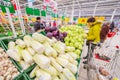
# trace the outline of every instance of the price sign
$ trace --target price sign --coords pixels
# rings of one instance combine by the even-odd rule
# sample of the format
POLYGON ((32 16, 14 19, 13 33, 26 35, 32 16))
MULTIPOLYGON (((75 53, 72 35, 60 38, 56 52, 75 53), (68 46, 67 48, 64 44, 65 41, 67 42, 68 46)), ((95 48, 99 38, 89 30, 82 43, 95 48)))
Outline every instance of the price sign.
POLYGON ((52 15, 52 11, 53 12, 51 8, 50 8, 48 5, 46 9, 47 15, 52 15))
POLYGON ((12 5, 10 1, 6 0, 0 0, 0 6, 11 7, 12 5))

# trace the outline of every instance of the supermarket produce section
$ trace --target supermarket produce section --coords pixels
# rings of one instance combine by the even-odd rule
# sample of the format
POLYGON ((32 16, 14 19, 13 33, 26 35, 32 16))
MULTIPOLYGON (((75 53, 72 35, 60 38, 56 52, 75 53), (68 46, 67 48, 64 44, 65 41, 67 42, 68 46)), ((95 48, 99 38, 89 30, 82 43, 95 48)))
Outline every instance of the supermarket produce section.
POLYGON ((120 80, 120 22, 120 0, 0 0, 0 80, 120 80))
MULTIPOLYGON (((1 42, 1 46, 6 52, 7 53, 6 56, 8 56, 11 60, 15 66, 16 67, 15 69, 20 72, 18 72, 13 76, 5 76, 10 78, 9 79, 20 80, 33 80, 33 79, 37 80, 41 79, 42 80, 60 80, 58 79, 67 80, 77 80, 78 76, 78 69, 80 61, 80 57, 82 50, 82 45, 85 37, 84 34, 85 34, 81 27, 75 26, 77 29, 78 27, 77 31, 83 33, 81 36, 78 35, 79 38, 80 36, 81 38, 81 43, 80 48, 76 43, 76 46, 66 44, 60 41, 53 37, 51 39, 47 37, 41 33, 34 33, 30 35, 26 35, 22 37, 14 39, 10 39, 2 40, 1 42)), ((69 31, 69 27, 68 25, 68 29, 69 31)), ((77 38, 77 34, 76 36, 77 38)), ((61 29, 62 31, 62 28, 61 29)), ((68 34, 69 36, 69 33, 68 34)), ((73 36, 72 37, 73 39, 73 36)), ((11 70, 12 72, 12 69, 11 70)))

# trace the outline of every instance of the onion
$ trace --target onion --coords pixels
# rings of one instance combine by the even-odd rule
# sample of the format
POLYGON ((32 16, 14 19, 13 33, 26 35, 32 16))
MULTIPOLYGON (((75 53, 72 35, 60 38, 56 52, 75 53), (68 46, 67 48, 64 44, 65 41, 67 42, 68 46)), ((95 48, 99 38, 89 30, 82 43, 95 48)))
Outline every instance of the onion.
POLYGON ((57 27, 51 27, 50 31, 52 32, 57 30, 57 27))
POLYGON ((47 32, 50 32, 50 27, 45 27, 45 31, 47 32))
POLYGON ((58 32, 57 34, 58 31, 53 31, 52 33, 54 37, 57 36, 58 32))
POLYGON ((53 36, 54 35, 50 32, 49 31, 46 35, 47 37, 52 38, 53 36))
POLYGON ((63 32, 63 36, 66 37, 67 36, 67 32, 63 32))
POLYGON ((9 75, 6 77, 6 80, 11 80, 11 77, 13 76, 9 75))
POLYGON ((59 39, 62 40, 64 39, 64 37, 62 33, 59 34, 59 39))

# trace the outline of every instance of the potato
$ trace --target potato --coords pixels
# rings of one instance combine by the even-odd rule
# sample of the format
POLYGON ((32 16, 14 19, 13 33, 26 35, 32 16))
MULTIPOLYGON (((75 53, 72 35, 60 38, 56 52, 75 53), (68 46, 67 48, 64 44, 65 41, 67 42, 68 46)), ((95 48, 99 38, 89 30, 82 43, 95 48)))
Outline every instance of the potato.
POLYGON ((10 75, 9 74, 6 78, 6 80, 11 80, 12 76, 10 75))
POLYGON ((13 80, 15 76, 16 77, 19 73, 15 66, 13 65, 8 56, 4 51, 4 50, 0 48, 0 80, 13 80))

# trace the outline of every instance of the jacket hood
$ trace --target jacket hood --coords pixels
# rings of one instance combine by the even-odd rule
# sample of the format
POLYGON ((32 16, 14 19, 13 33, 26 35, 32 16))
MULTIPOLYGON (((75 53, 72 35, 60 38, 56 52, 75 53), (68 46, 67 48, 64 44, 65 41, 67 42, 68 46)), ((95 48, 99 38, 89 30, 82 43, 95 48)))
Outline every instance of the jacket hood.
POLYGON ((97 21, 95 22, 94 22, 93 26, 95 26, 96 25, 101 27, 101 26, 103 22, 101 21, 97 21))
POLYGON ((104 22, 100 21, 96 21, 94 24, 94 25, 98 24, 96 25, 100 24, 100 25, 104 22))

